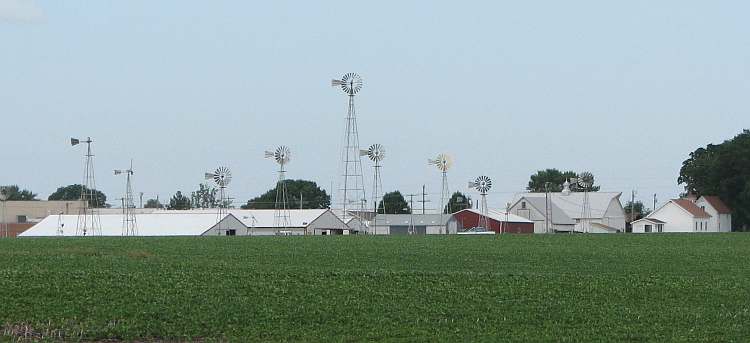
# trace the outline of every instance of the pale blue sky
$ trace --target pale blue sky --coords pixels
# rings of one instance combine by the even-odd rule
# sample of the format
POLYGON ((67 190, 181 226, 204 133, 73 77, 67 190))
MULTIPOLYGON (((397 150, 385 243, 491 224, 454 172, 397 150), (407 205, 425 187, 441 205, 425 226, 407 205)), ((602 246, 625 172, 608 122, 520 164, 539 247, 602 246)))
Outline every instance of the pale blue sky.
MULTIPOLYGON (((293 151, 288 177, 312 179, 328 189, 335 178, 347 98, 329 82, 349 71, 361 74, 365 84, 357 99, 361 143, 383 143, 388 151, 383 170, 384 189, 417 193, 424 182, 431 193, 439 192, 440 174, 425 161, 442 151, 455 155, 456 163, 449 176, 452 190, 466 191, 466 181, 484 173, 495 180, 489 203, 495 208, 525 187, 530 174, 545 167, 592 171, 604 190, 630 192, 634 187, 649 205, 650 194, 658 193, 660 201, 677 195, 682 189, 675 183, 681 163, 696 147, 728 139, 750 125, 750 4, 743 1, 554 1, 422 2, 396 1, 344 2, 284 1, 54 1, 0 0, 0 110, 3 126, 0 184, 21 184, 45 197, 58 186, 81 182, 83 150, 68 146, 69 135, 94 137, 98 186, 112 199, 122 196, 123 180, 110 172, 135 160, 135 190, 164 199, 178 190, 189 193, 202 181, 203 172, 225 164, 235 173, 230 193, 240 203, 274 186, 275 164, 263 158, 263 150, 286 143, 293 151)), ((369 161, 364 161, 368 186, 371 172, 369 161)))

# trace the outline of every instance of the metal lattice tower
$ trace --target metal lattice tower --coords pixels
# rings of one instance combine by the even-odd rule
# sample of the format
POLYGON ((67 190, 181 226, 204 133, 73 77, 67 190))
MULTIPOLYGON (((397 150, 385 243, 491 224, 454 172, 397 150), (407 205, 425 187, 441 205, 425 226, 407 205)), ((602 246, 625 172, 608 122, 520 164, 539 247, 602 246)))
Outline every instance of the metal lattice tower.
POLYGON ((354 101, 354 96, 361 90, 363 83, 361 77, 354 73, 347 73, 339 80, 332 80, 332 86, 341 88, 348 96, 348 108, 344 138, 342 146, 341 159, 341 177, 339 189, 339 197, 338 201, 343 211, 343 220, 346 224, 352 217, 349 212, 352 208, 363 212, 366 198, 360 151, 357 123, 354 101))
POLYGON ((448 185, 447 176, 447 172, 451 167, 453 162, 452 157, 447 154, 441 153, 434 159, 428 159, 428 164, 434 165, 441 171, 442 175, 442 181, 441 194, 440 205, 441 223, 446 235, 448 232, 447 225, 444 220, 444 216, 445 212, 447 212, 445 208, 448 203, 450 195, 448 185))
MULTIPOLYGON (((374 210, 373 222, 374 234, 377 234, 377 223, 378 203, 382 201, 382 182, 380 169, 382 168, 380 163, 385 157, 385 148, 380 144, 373 144, 366 150, 360 150, 360 156, 366 156, 375 163, 374 168, 372 202, 374 210)), ((383 201, 382 205, 384 215, 386 212, 386 205, 383 201)))
POLYGON ((122 236, 137 236, 138 234, 137 222, 135 212, 135 207, 132 186, 132 182, 131 178, 134 174, 131 160, 130 168, 125 170, 114 170, 114 175, 119 175, 126 174, 126 179, 125 196, 122 203, 123 211, 123 219, 122 236))
POLYGON ((492 183, 490 178, 486 176, 478 176, 475 181, 469 181, 469 188, 473 188, 480 192, 481 197, 480 212, 480 216, 478 226, 489 230, 488 223, 488 210, 486 198, 487 192, 491 189, 492 183))
MULTIPOLYGON (((232 179, 231 171, 226 167, 221 166, 212 173, 205 173, 203 177, 207 180, 213 180, 215 184, 219 187, 219 203, 217 207, 217 224, 221 222, 227 215, 227 207, 230 203, 226 190, 232 179)), ((223 228, 220 225, 217 230, 218 235, 222 235, 223 228)))
POLYGON ((278 235, 279 228, 287 228, 291 225, 290 220, 290 213, 288 205, 287 189, 285 179, 285 165, 290 162, 291 154, 290 149, 285 146, 280 146, 274 151, 265 151, 265 157, 274 159, 279 166, 278 175, 278 179, 276 189, 276 196, 274 218, 274 226, 278 235))
POLYGON ((77 220, 76 235, 80 235, 84 236, 91 235, 101 235, 101 222, 97 208, 104 204, 98 204, 99 199, 96 195, 96 187, 95 182, 93 156, 91 148, 92 139, 89 137, 84 141, 74 138, 70 138, 71 145, 75 146, 81 143, 86 143, 87 147, 85 158, 83 182, 83 186, 80 199, 83 203, 79 211, 77 220))
POLYGON ((591 211, 589 197, 589 191, 593 184, 593 174, 586 172, 580 173, 578 178, 574 180, 578 187, 583 189, 583 198, 581 220, 582 232, 586 233, 590 233, 590 225, 591 211))

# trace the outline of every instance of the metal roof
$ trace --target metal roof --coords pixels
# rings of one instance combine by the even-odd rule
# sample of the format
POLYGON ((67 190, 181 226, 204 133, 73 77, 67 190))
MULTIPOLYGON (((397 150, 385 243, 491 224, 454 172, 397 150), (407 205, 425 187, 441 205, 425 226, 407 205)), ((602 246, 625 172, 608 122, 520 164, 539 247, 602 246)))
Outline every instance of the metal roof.
MULTIPOLYGON (((196 213, 188 211, 163 211, 156 213, 136 215, 138 236, 200 236, 217 224, 217 213, 196 213)), ((76 230, 78 215, 51 215, 18 236, 23 237, 57 236, 58 224, 60 220, 63 224, 63 236, 76 236, 76 230)), ((122 236, 123 216, 114 214, 99 215, 101 226, 101 236, 122 236)), ((222 220, 227 220, 232 215, 228 215, 222 220)))
MULTIPOLYGON (((550 201, 550 210, 552 218, 551 219, 552 224, 563 225, 575 225, 575 221, 570 217, 559 207, 552 201, 550 201)), ((522 197, 517 201, 525 201, 532 206, 544 216, 545 216, 545 209, 546 207, 544 198, 534 197, 522 197)))
MULTIPOLYGON (((276 210, 272 209, 227 209, 227 212, 234 215, 238 219, 247 227, 264 228, 271 228, 275 227, 275 216, 276 210)), ((289 228, 305 228, 316 219, 329 210, 327 209, 289 209, 289 228)), ((173 211, 162 211, 154 213, 171 212, 194 213, 212 213, 216 215, 218 209, 195 209, 197 210, 173 211)))
MULTIPOLYGON (((488 209, 487 217, 499 222, 520 223, 533 223, 533 221, 515 214, 509 213, 506 214, 506 212, 498 210, 488 209)), ((469 211, 481 215, 481 211, 474 209, 468 208, 470 209, 465 209, 455 213, 458 213, 464 211, 469 211)))
POLYGON ((410 225, 413 215, 413 225, 438 226, 445 225, 452 216, 445 214, 441 224, 441 215, 439 214, 378 214, 371 223, 377 223, 377 226, 406 225, 410 225))
MULTIPOLYGON (((551 202, 562 210, 571 219, 582 218, 583 212, 584 192, 572 192, 566 195, 560 192, 549 193, 551 202)), ((590 212, 590 219, 603 218, 612 200, 617 199, 618 201, 622 193, 618 192, 588 192, 588 201, 590 212)), ((531 199, 540 199, 544 205, 545 193, 521 193, 516 196, 516 199, 524 198, 531 199)), ((542 206, 540 210, 544 213, 544 207, 542 206)))

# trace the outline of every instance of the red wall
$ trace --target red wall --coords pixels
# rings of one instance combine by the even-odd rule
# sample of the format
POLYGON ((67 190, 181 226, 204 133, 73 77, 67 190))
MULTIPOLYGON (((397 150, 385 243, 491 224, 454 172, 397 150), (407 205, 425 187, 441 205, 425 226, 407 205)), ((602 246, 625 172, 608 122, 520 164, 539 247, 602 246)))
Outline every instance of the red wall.
MULTIPOLYGON (((503 228, 503 232, 508 233, 525 233, 534 234, 534 223, 502 222, 501 222, 488 217, 488 221, 489 229, 497 233, 501 233, 501 227, 503 228)), ((479 226, 479 221, 480 215, 474 212, 465 210, 454 213, 453 216, 458 224, 458 230, 460 231, 474 227, 479 226)))

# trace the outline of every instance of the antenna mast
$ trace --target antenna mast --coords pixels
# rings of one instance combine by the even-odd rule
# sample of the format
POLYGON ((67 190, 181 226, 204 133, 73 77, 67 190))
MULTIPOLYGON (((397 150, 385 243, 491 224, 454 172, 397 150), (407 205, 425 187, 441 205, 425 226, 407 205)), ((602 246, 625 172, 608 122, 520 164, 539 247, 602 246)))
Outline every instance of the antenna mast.
POLYGON ((265 158, 272 158, 279 164, 278 179, 276 189, 276 196, 274 218, 274 226, 278 235, 279 228, 287 229, 290 225, 290 213, 287 204, 287 191, 285 179, 285 166, 290 160, 291 156, 290 149, 285 146, 280 146, 274 151, 265 151, 265 158))
POLYGON ((132 175, 134 174, 131 160, 130 168, 126 170, 114 170, 114 175, 126 174, 126 179, 125 196, 122 203, 123 211, 123 219, 122 236, 137 236, 138 232, 135 211, 134 199, 131 180, 132 175))
POLYGON ((81 143, 86 143, 87 147, 85 159, 83 182, 80 199, 83 203, 79 210, 77 221, 76 234, 84 236, 91 235, 101 235, 101 224, 99 214, 97 209, 100 205, 96 193, 93 158, 91 147, 92 139, 89 137, 84 141, 74 138, 70 139, 71 146, 75 146, 81 143))
POLYGON ((346 127, 341 155, 341 183, 339 188, 340 198, 338 199, 343 210, 343 222, 347 223, 351 217, 349 213, 349 204, 359 204, 356 208, 360 211, 364 211, 364 203, 366 199, 360 154, 358 131, 354 101, 354 96, 361 90, 363 83, 361 77, 354 73, 347 73, 339 80, 332 80, 332 86, 341 88, 348 96, 348 107, 346 127))

